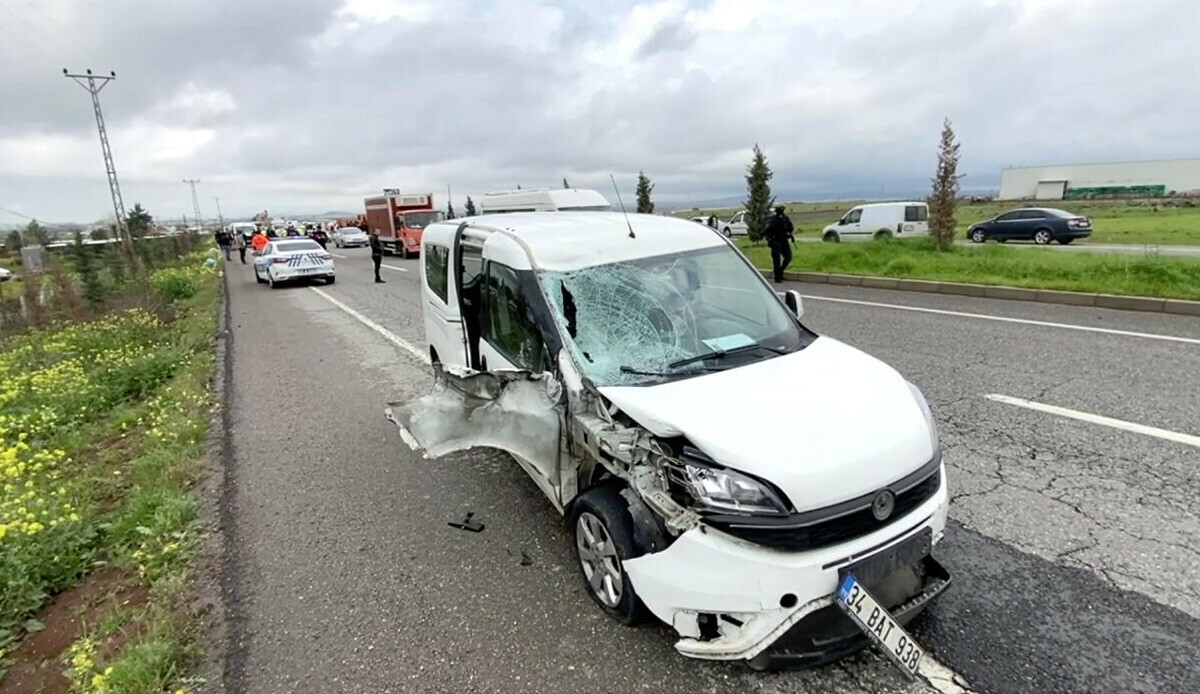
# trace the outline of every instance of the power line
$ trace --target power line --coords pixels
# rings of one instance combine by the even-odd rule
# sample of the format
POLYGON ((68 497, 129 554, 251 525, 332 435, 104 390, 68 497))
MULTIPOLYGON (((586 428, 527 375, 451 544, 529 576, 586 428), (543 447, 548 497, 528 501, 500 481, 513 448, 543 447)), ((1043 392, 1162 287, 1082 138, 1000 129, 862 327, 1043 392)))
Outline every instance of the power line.
POLYGON ((115 72, 110 71, 110 76, 95 76, 89 68, 85 74, 73 74, 63 67, 63 75, 73 80, 90 93, 97 124, 116 221, 117 232, 127 253, 132 254, 132 241, 127 227, 125 210, 115 167, 99 101, 99 92, 110 82, 115 80, 115 72))

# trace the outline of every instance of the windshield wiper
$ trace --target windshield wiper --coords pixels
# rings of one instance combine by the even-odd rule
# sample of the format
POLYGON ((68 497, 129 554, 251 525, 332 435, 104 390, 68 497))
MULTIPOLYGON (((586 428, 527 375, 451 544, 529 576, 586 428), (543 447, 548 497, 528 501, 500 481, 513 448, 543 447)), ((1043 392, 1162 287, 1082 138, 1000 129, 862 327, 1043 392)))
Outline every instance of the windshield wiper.
POLYGON ((638 369, 625 365, 621 365, 618 370, 622 373, 637 375, 661 377, 672 377, 677 375, 677 374, 643 370, 638 369))
POLYGON ((702 361, 723 358, 727 356, 755 349, 764 349, 779 355, 785 354, 787 351, 777 348, 771 347, 756 342, 724 350, 718 349, 669 363, 668 367, 676 368, 702 361))

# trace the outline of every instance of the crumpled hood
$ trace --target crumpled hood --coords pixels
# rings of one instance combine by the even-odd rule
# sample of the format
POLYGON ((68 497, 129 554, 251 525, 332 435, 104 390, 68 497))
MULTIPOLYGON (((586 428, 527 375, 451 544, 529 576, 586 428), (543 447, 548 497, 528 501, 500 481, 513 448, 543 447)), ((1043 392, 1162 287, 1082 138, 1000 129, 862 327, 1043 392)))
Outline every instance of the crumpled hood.
POLYGON ((820 337, 803 350, 734 369, 652 386, 615 386, 599 388, 600 392, 636 422, 657 436, 684 436, 718 463, 760 477, 780 487, 797 511, 816 509, 872 492, 919 468, 933 456, 927 425, 920 407, 900 374, 883 362, 832 338, 820 337))

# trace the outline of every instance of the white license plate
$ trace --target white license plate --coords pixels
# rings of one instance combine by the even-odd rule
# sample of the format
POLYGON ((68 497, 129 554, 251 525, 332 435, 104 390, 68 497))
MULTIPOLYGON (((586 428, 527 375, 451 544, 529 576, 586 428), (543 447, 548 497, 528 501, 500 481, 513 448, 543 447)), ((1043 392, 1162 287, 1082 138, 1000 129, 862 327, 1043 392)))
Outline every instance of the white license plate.
POLYGON ((866 634, 903 670, 911 677, 915 676, 924 655, 923 650, 914 640, 855 578, 852 574, 846 574, 839 586, 835 597, 837 603, 866 634))

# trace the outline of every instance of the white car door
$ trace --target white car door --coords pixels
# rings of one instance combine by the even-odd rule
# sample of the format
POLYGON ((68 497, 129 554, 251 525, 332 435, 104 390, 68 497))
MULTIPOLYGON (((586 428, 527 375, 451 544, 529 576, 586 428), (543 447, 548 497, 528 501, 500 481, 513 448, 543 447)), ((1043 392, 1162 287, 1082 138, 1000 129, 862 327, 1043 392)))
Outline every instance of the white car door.
POLYGON ((837 228, 838 235, 845 240, 853 240, 862 238, 864 234, 862 222, 863 208, 860 207, 851 209, 839 222, 837 228))

